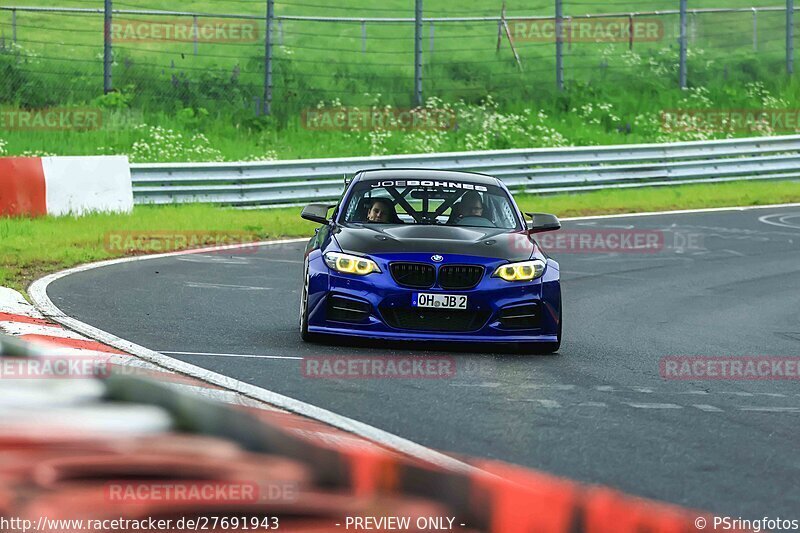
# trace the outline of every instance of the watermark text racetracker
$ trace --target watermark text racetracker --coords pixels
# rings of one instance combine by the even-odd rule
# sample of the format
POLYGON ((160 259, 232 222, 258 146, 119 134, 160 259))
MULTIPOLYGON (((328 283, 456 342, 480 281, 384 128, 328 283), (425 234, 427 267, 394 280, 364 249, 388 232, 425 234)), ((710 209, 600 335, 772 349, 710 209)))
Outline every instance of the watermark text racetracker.
MULTIPOLYGON (((0 358, 0 385, 3 381, 18 380, 40 380, 107 379, 115 375, 141 376, 152 377, 154 371, 135 365, 126 364, 127 355, 110 352, 99 352, 88 355, 81 355, 80 350, 92 349, 91 345, 79 345, 74 348, 57 348, 57 353, 49 353, 42 357, 20 358, 0 358)), ((76 341, 80 343, 93 341, 76 341)))
MULTIPOLYGON (((560 27, 561 40, 568 42, 594 43, 645 42, 663 41, 665 34, 663 21, 656 18, 640 17, 601 17, 599 18, 584 18, 562 19, 560 27)), ((554 18, 545 19, 532 19, 514 20, 509 23, 511 33, 515 41, 524 42, 556 42, 559 26, 554 18)))
POLYGON ((228 43, 235 42, 254 43, 260 41, 258 21, 245 19, 201 17, 191 18, 186 17, 170 19, 150 20, 114 18, 110 26, 110 33, 113 42, 153 42, 164 41, 218 43, 228 43))
POLYGON ((61 379, 84 379, 109 377, 114 367, 104 356, 83 356, 79 355, 61 356, 52 356, 33 358, 0 358, 0 380, 61 379))
POLYGON ((50 108, 34 108, 28 109, 0 108, 0 129, 7 131, 75 131, 116 130, 127 128, 141 124, 143 120, 142 112, 130 109, 120 110, 113 110, 90 107, 54 107, 50 108))
POLYGON ((113 231, 105 234, 104 245, 106 251, 116 254, 162 253, 203 248, 205 253, 223 253, 229 250, 231 246, 236 246, 236 254, 255 252, 260 248, 255 244, 263 240, 257 235, 251 233, 235 231, 222 232, 212 231, 113 231))
POLYGON ((454 111, 443 109, 411 108, 407 109, 399 108, 379 108, 336 107, 307 109, 303 111, 301 122, 304 129, 326 131, 368 131, 381 130, 404 131, 440 131, 451 130, 456 127, 457 117, 454 111))
MULTIPOLYGON (((614 253, 637 254, 654 254, 666 251, 675 252, 705 250, 703 234, 670 230, 612 229, 582 228, 580 229, 563 229, 559 232, 541 233, 535 236, 537 242, 542 249, 551 254, 601 254, 614 253)), ((520 249, 526 249, 528 245, 526 235, 515 234, 511 236, 520 249)))
POLYGON ((301 362, 301 373, 304 377, 314 379, 454 379, 483 378, 496 374, 498 370, 497 360, 480 357, 457 357, 432 354, 425 356, 323 356, 305 357, 301 362))
POLYGON ((797 133, 800 129, 800 109, 670 109, 661 111, 661 127, 664 132, 728 132, 747 133, 757 131, 771 131, 777 133, 797 133))
POLYGON ((259 497, 257 484, 250 482, 234 482, 221 481, 217 482, 180 482, 158 483, 106 483, 105 488, 105 497, 108 502, 135 503, 146 503, 158 501, 191 503, 206 502, 251 503, 258 501, 259 497))
POLYGON ((0 129, 11 131, 52 131, 75 130, 96 130, 101 128, 103 124, 103 111, 98 108, 65 108, 19 109, 0 108, 0 129))
POLYGON ((318 356, 304 358, 301 362, 301 373, 305 378, 326 379, 448 379, 454 377, 456 370, 456 362, 454 358, 449 356, 433 356, 429 357, 419 356, 318 356))
POLYGON ((800 357, 778 357, 760 356, 724 357, 684 356, 670 356, 662 358, 659 362, 659 373, 663 379, 672 380, 735 380, 739 381, 758 380, 800 380, 800 357))
POLYGON ((212 481, 126 482, 109 482, 104 485, 105 500, 109 503, 140 504, 159 502, 168 502, 177 504, 186 503, 254 503, 270 501, 292 502, 297 500, 299 488, 297 483, 279 482, 264 484, 249 481, 218 480, 212 481))

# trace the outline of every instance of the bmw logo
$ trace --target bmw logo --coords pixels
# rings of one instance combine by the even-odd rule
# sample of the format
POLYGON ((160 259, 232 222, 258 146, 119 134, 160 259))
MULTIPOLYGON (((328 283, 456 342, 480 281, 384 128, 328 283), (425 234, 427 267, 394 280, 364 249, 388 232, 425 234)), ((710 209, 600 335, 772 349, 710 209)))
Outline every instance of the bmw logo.
POLYGON ((443 261, 443 256, 436 254, 438 255, 433 255, 431 258, 431 260, 435 262, 439 262, 443 261))

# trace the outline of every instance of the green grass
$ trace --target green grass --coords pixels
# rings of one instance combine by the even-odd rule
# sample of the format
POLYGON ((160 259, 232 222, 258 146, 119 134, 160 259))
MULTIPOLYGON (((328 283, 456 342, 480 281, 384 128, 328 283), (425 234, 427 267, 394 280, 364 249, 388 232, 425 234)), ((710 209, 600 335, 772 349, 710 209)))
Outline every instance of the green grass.
MULTIPOLYGON (((338 98, 346 106, 392 105, 411 106, 413 81, 411 25, 368 23, 367 52, 361 53, 361 25, 287 21, 283 22, 283 45, 275 48, 273 118, 256 117, 254 110, 263 87, 262 43, 200 43, 196 56, 191 43, 117 42, 113 82, 120 93, 102 98, 101 19, 97 16, 17 12, 17 34, 22 50, 0 53, 0 105, 36 107, 64 105, 104 106, 129 122, 110 121, 102 130, 54 132, 0 131, 6 154, 42 153, 65 154, 127 153, 139 161, 328 157, 481 148, 553 146, 552 135, 529 136, 502 131, 502 121, 482 122, 437 136, 421 134, 409 141, 405 132, 381 134, 309 131, 302 126, 301 111, 338 98), (142 123, 161 126, 183 135, 177 138, 131 127, 142 123), (488 128, 489 136, 478 145, 466 135, 479 136, 488 128), (208 139, 191 139, 198 132, 208 139)), ((429 27, 425 28, 423 43, 423 95, 475 106, 490 94, 498 104, 496 112, 503 117, 518 117, 529 130, 541 125, 573 145, 670 141, 658 123, 661 110, 685 107, 762 108, 771 104, 747 94, 746 83, 763 80, 770 96, 784 100, 772 106, 791 108, 800 100, 800 85, 783 74, 783 16, 779 13, 760 13, 758 53, 752 51, 752 14, 746 13, 690 16, 689 78, 691 86, 708 90, 696 99, 677 89, 676 16, 663 17, 665 35, 662 42, 636 43, 632 54, 625 43, 576 43, 565 47, 566 92, 556 92, 552 43, 517 42, 524 70, 520 73, 505 40, 498 54, 494 23, 436 23, 434 50, 429 47, 429 27), (579 111, 589 103, 595 106, 591 112, 579 111), (602 111, 597 104, 611 105, 602 111)), ((388 0, 375 5, 362 0, 347 0, 322 8, 313 2, 276 2, 277 14, 351 16, 411 16, 409 0, 388 0)), ((676 9, 678 0, 565 3, 565 14, 676 9)), ((461 3, 454 0, 426 0, 425 13, 432 16, 499 14, 501 2, 461 3)), ((263 2, 187 1, 179 9, 212 13, 236 13, 263 16, 263 2)), ((739 7, 783 5, 777 0, 695 0, 690 7, 739 7)), ((551 15, 552 2, 509 4, 508 15, 551 15)), ((118 3, 117 8, 174 9, 166 0, 118 3)), ((6 45, 10 35, 10 12, 0 12, 0 28, 6 45)), ((60 0, 58 5, 87 7, 86 0, 60 0)), ((48 0, 30 0, 26 5, 53 5, 48 0)), ((707 136, 727 136, 729 132, 709 132, 707 136)))
POLYGON ((240 210, 203 205, 183 205, 179 206, 137 206, 131 214, 93 214, 81 217, 0 218, 0 286, 22 289, 31 281, 47 273, 79 264, 128 255, 137 255, 143 252, 120 250, 114 244, 114 238, 120 236, 124 245, 130 236, 129 232, 148 234, 163 232, 165 238, 172 234, 177 236, 195 233, 209 245, 230 242, 226 240, 206 236, 210 232, 221 235, 233 235, 235 240, 246 242, 278 238, 283 236, 311 234, 314 225, 300 219, 297 209, 279 209, 260 211, 240 210))
POLYGON ((515 197, 522 210, 533 212, 551 212, 563 217, 691 209, 737 206, 749 206, 800 202, 800 182, 752 182, 743 181, 721 184, 703 184, 668 187, 607 190, 567 195, 540 196, 522 195, 515 197))
MULTIPOLYGON (((46 274, 79 264, 128 255, 142 254, 144 249, 122 249, 106 243, 114 243, 113 236, 121 236, 123 244, 133 231, 153 236, 155 231, 164 236, 196 234, 208 245, 231 242, 310 236, 315 226, 299 218, 299 208, 290 208, 256 211, 197 205, 179 206, 138 206, 130 215, 110 214, 96 214, 83 217, 0 218, 0 285, 23 291, 31 281, 46 274), (231 240, 218 238, 225 235, 233 236, 231 240), (210 231, 218 237, 208 238, 210 231)), ((552 212, 562 217, 693 208, 760 205, 800 201, 800 182, 733 182, 725 184, 693 185, 671 187, 613 190, 565 195, 541 196, 521 195, 516 199, 524 211, 552 212)))

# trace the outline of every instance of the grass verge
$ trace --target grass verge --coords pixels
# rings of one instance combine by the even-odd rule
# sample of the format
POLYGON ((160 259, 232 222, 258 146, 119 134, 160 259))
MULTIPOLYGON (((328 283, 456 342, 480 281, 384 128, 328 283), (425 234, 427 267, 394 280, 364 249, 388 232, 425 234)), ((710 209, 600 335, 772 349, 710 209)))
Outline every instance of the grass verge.
MULTIPOLYGON (((189 247, 292 237, 311 236, 314 225, 299 218, 299 207, 267 210, 246 210, 199 205, 178 206, 139 206, 130 214, 96 214, 83 217, 0 218, 0 284, 23 292, 30 282, 44 275, 79 264, 130 255, 184 249, 189 247)), ((517 200, 522 210, 551 212, 563 217, 684 209, 761 205, 800 202, 800 182, 741 182, 720 184, 694 185, 653 188, 608 190, 584 193, 547 196, 519 195, 517 200)))

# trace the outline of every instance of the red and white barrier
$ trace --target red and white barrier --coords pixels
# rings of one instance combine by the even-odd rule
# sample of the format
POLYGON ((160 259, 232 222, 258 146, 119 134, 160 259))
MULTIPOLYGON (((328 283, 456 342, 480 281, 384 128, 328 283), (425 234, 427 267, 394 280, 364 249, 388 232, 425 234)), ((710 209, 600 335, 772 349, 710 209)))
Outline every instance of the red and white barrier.
POLYGON ((130 212, 133 208, 132 185, 128 160, 126 156, 89 156, 28 158, 18 157, 0 158, 0 216, 80 215, 92 212, 130 212))

